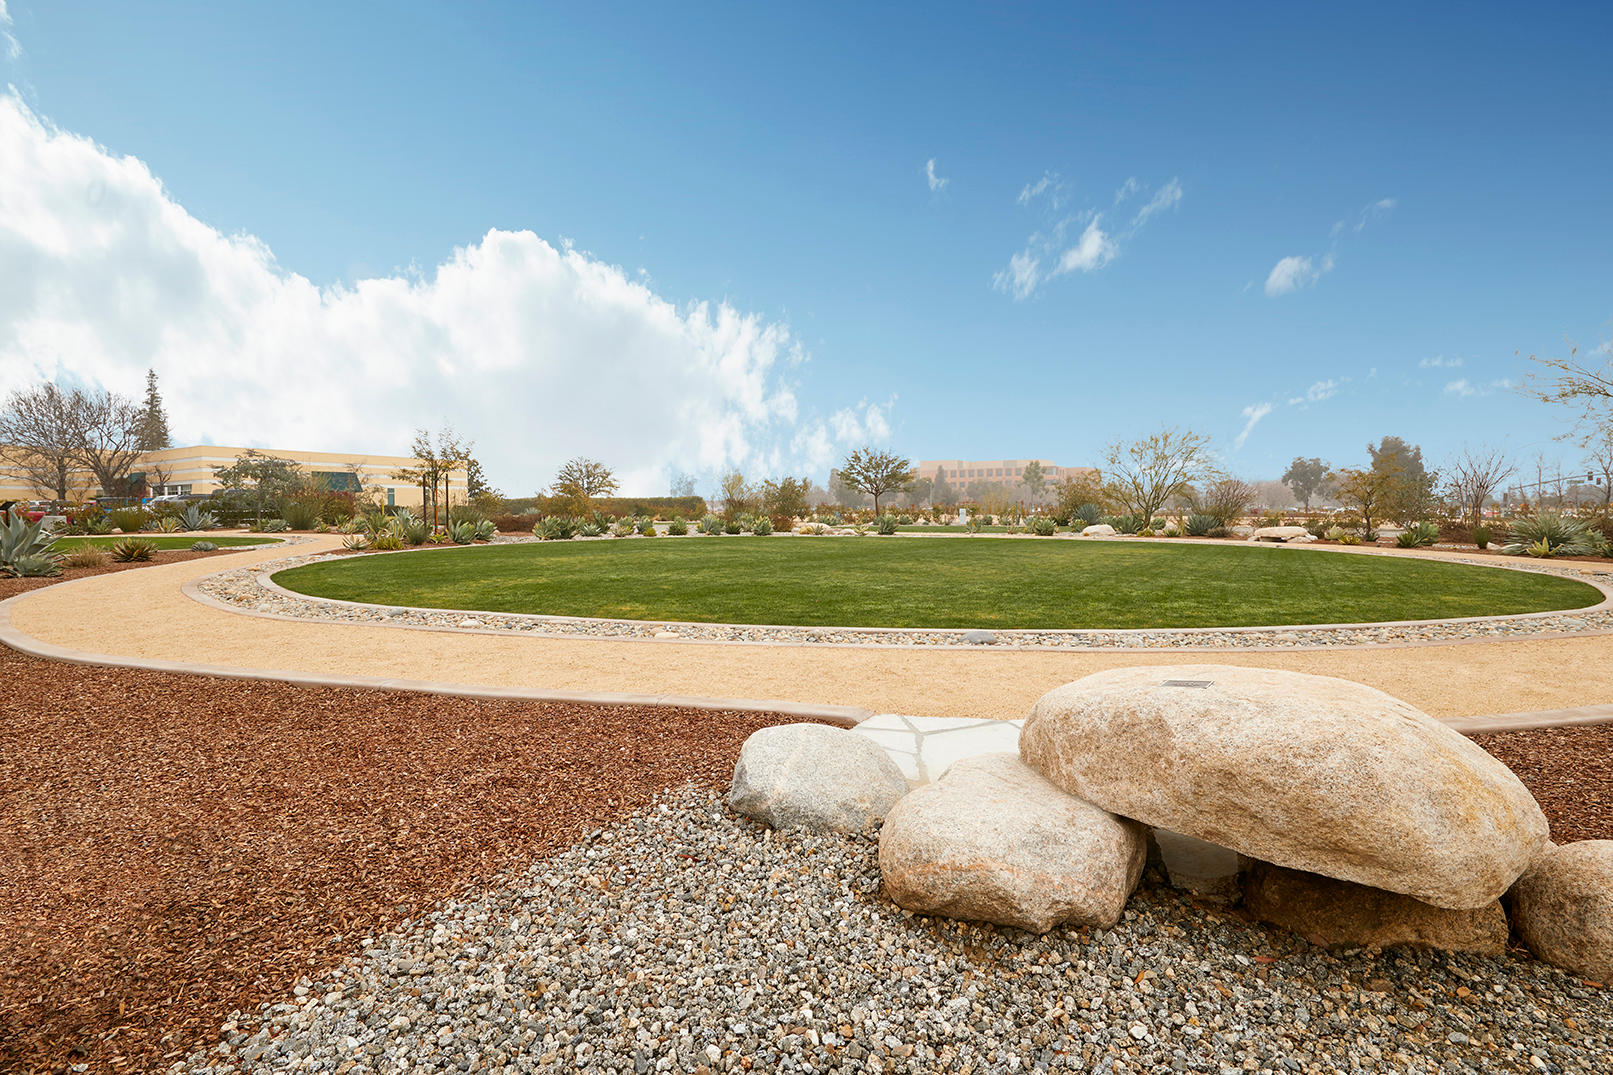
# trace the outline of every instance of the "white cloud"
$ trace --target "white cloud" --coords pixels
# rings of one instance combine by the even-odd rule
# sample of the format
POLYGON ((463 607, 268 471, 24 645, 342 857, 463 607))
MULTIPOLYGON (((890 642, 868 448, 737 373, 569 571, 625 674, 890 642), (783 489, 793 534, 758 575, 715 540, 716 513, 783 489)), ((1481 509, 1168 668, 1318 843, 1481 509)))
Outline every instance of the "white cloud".
POLYGON ((22 53, 20 42, 12 32, 13 20, 8 11, 6 0, 0 0, 0 50, 3 50, 7 57, 14 60, 20 57, 22 53))
POLYGON ((1027 184, 1021 191, 1016 200, 1019 205, 1029 205, 1032 201, 1051 190, 1053 199, 1056 207, 1059 179, 1054 173, 1048 172, 1033 184, 1027 184))
POLYGON ((1461 368, 1465 361, 1460 357, 1454 357, 1448 358, 1442 355, 1426 358, 1419 361, 1419 368, 1461 368))
POLYGON ((1349 378, 1323 380, 1313 383, 1303 395, 1292 397, 1288 400, 1288 405, 1308 405, 1324 401, 1336 395, 1342 386, 1348 382, 1349 378))
POLYGON ((1265 292, 1268 297, 1277 297, 1314 284, 1319 278, 1333 267, 1333 256, 1329 254, 1318 260, 1308 256, 1287 256, 1278 261, 1271 271, 1265 283, 1265 292))
POLYGON ((1129 177, 1117 190, 1114 197, 1114 204, 1117 206, 1124 201, 1138 193, 1143 187, 1135 177, 1129 177))
POLYGON ((1263 402, 1244 407, 1241 412, 1246 421, 1242 429, 1234 440, 1233 450, 1237 451, 1241 449, 1257 424, 1265 417, 1271 413, 1274 408, 1270 402, 1263 402))
POLYGON ((251 235, 225 236, 178 206, 144 164, 44 123, 13 94, 0 94, 0 313, 0 395, 45 377, 67 376, 137 395, 147 366, 156 367, 179 438, 292 449, 403 452, 412 428, 450 423, 472 439, 493 480, 515 495, 547 483, 564 458, 583 453, 613 465, 628 493, 658 493, 671 470, 713 473, 729 465, 782 473, 805 460, 790 447, 802 430, 824 430, 813 458, 835 451, 844 431, 868 440, 889 429, 887 408, 861 409, 860 424, 803 418, 792 382, 806 356, 786 325, 718 303, 674 305, 622 270, 563 243, 554 246, 528 231, 491 230, 434 268, 323 288, 281 266, 265 244, 251 235))
POLYGON ((950 180, 946 177, 942 177, 937 174, 935 158, 931 158, 926 163, 926 173, 929 189, 933 192, 939 192, 947 186, 950 180))
POLYGON ((1094 218, 1088 225, 1077 242, 1061 254, 1055 269, 1050 275, 1055 276, 1074 271, 1090 272, 1101 268, 1110 262, 1120 251, 1112 238, 1101 229, 1099 218, 1094 218))
POLYGON ((1173 177, 1170 181, 1160 188, 1154 195, 1138 212, 1131 223, 1134 228, 1139 227, 1155 214, 1169 209, 1173 209, 1182 201, 1183 191, 1178 179, 1173 177))
POLYGON ((826 419, 803 424, 792 439, 790 449, 798 465, 812 473, 822 473, 839 463, 847 448, 888 442, 891 434, 889 415, 894 399, 883 404, 861 402, 856 406, 839 409, 826 419))
POLYGON ((994 278, 994 286, 999 290, 1012 294, 1016 300, 1021 300, 1033 293, 1041 279, 1039 259, 1026 250, 1013 255, 1007 268, 998 272, 994 278))
POLYGON ((1512 388, 1515 383, 1509 378, 1501 378, 1480 384, 1476 384, 1465 378, 1449 381, 1443 388, 1445 394, 1462 398, 1491 395, 1495 392, 1512 388))

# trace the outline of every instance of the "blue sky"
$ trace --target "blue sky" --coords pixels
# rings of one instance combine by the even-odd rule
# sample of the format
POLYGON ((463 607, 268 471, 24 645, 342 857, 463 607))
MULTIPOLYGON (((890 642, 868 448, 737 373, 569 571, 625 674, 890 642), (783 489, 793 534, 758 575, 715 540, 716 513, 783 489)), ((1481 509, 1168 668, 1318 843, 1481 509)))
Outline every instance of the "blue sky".
MULTIPOLYGON (((633 324, 584 322, 517 355, 399 380, 385 406, 399 423, 452 421, 478 440, 498 481, 522 492, 574 446, 608 457, 646 486, 672 470, 807 469, 861 439, 884 440, 911 457, 1027 457, 1091 463, 1106 443, 1169 423, 1210 432, 1231 468, 1249 478, 1275 477, 1297 453, 1358 463, 1368 439, 1401 434, 1436 460, 1467 442, 1566 455, 1560 418, 1506 386, 1528 373, 1527 354, 1601 345, 1613 335, 1613 81, 1604 58, 1613 12, 1601 5, 1362 5, 1325 13, 1314 5, 776 6, 253 5, 8 2, 17 54, 0 65, 42 137, 91 139, 107 162, 137 157, 171 204, 221 235, 267 247, 271 274, 305 278, 322 309, 368 280, 423 280, 495 229, 573 245, 582 278, 604 265, 682 312, 703 301, 788 338, 735 386, 720 325, 691 357, 659 344, 613 366, 645 333, 633 324), (509 370, 524 361, 609 371, 595 382, 509 370), (673 382, 623 402, 615 387, 665 373, 673 382), (677 429, 692 421, 724 433, 685 443, 677 429), (662 354, 708 373, 656 372, 662 354), (655 402, 685 399, 665 429, 655 402)), ((323 423, 225 421, 227 351, 208 374, 200 335, 176 346, 158 326, 105 324, 103 338, 140 339, 97 367, 93 343, 16 302, 0 308, 0 353, 15 370, 90 367, 86 376, 118 384, 154 363, 178 396, 181 430, 247 439, 385 437, 359 369, 318 392, 323 423)), ((431 340, 457 336, 454 319, 501 317, 479 306, 405 343, 320 315, 285 348, 334 348, 319 368, 345 370, 362 330, 431 368, 431 340)), ((172 318, 243 321, 212 340, 262 336, 234 292, 212 285, 172 318)), ((0 274, 36 263, 40 235, 5 242, 7 204, 0 194, 0 274)), ((151 273, 133 266, 163 298, 219 266, 151 273)), ((571 283, 553 301, 590 304, 588 284, 571 283)), ((545 301, 514 288, 515 309, 545 301)))

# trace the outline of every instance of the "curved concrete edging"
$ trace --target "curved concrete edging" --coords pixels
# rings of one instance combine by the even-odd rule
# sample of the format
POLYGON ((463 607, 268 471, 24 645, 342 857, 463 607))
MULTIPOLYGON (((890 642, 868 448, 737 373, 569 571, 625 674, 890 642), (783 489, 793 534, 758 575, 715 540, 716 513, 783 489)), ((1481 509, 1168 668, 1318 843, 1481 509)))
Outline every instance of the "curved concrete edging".
MULTIPOLYGON (((1583 571, 1549 572, 1507 562, 1474 561, 1459 553, 1413 557, 1473 567, 1570 578, 1601 592, 1602 600, 1594 605, 1527 613, 1434 619, 1343 623, 1172 628, 989 629, 1000 638, 1031 636, 1071 639, 1071 644, 1022 643, 988 647, 964 642, 838 641, 828 636, 836 634, 877 639, 895 636, 944 637, 964 634, 963 628, 900 628, 721 623, 665 619, 636 620, 365 603, 296 593, 274 582, 272 576, 287 569, 270 561, 256 573, 256 584, 270 594, 296 604, 354 609, 381 614, 406 612, 507 622, 604 627, 606 633, 581 636, 564 632, 522 631, 521 636, 540 638, 598 637, 618 641, 702 645, 852 647, 876 649, 1063 651, 1082 648, 1081 639, 1181 637, 1188 640, 1224 635, 1243 637, 1271 634, 1272 644, 1230 646, 1187 642, 1137 646, 1099 644, 1090 648, 1119 653, 1292 651, 1311 647, 1332 650, 1396 648, 1518 641, 1521 637, 1540 639, 1613 635, 1613 629, 1572 630, 1520 636, 1499 635, 1381 642, 1370 637, 1338 642, 1282 642, 1283 636, 1327 632, 1370 634, 1387 629, 1448 627, 1583 616, 1613 610, 1613 587, 1583 571), (808 642, 800 638, 656 638, 627 633, 638 629, 681 629, 696 631, 774 632, 825 636, 808 642)), ((202 584, 222 572, 186 581, 181 592, 200 603, 237 614, 296 622, 319 622, 317 618, 254 609, 215 598, 202 590, 202 584)), ((390 623, 373 619, 365 624, 403 630, 506 635, 512 632, 486 627, 390 623)), ((470 546, 395 550, 371 555, 465 552, 470 546)), ((1393 555, 1393 551, 1327 547, 1311 551, 1393 555)), ((1264 544, 1253 547, 1288 548, 1282 545, 1264 544)))

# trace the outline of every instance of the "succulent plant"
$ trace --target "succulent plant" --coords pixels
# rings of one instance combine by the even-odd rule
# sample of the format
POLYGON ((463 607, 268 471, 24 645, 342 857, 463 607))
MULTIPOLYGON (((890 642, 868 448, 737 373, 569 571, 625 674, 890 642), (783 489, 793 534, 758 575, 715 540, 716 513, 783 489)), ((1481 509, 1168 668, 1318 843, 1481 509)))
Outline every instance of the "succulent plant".
POLYGON ((1045 537, 1054 535, 1057 528, 1053 519, 1047 516, 1036 516, 1031 523, 1031 530, 1035 535, 1045 537))
POLYGON ((190 547, 191 551, 204 552, 216 551, 219 547, 216 543, 209 541, 202 540, 193 543, 190 547))
POLYGON ((52 555, 53 538, 44 529, 42 521, 30 522, 22 511, 10 511, 7 520, 0 528, 0 569, 7 569, 23 558, 52 555))
POLYGON ((125 538, 117 541, 110 547, 110 554, 113 560, 119 562, 147 562, 151 560, 154 549, 153 543, 147 540, 125 538))
POLYGON ((898 530, 898 523, 896 517, 888 514, 879 516, 875 524, 877 533, 884 536, 890 536, 896 534, 898 530))
POLYGON ((184 530, 189 531, 200 531, 212 529, 217 525, 217 520, 215 515, 201 507, 199 503, 193 503, 186 506, 179 516, 184 530))

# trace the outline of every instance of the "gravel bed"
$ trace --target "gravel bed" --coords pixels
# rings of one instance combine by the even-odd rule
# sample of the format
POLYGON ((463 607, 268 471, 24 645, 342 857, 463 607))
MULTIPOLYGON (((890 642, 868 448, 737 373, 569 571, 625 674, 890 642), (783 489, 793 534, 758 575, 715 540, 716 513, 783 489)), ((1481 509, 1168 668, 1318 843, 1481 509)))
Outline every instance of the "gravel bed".
MULTIPOLYGON (((1290 650, 1561 636, 1613 632, 1613 607, 1596 611, 1354 627, 1293 628, 1286 627, 1192 630, 999 630, 981 633, 962 630, 881 630, 838 627, 778 627, 682 623, 437 610, 347 603, 302 596, 263 582, 272 573, 339 554, 294 557, 205 577, 196 586, 204 596, 241 610, 297 619, 345 623, 367 623, 559 637, 676 639, 690 641, 835 645, 965 646, 1004 649, 1235 649, 1290 650)), ((1532 563, 1498 568, 1554 574, 1613 586, 1613 569, 1532 563)), ((1497 568, 1493 559, 1454 558, 1457 562, 1497 568)))
POLYGON ((1613 1009, 1604 990, 1517 954, 1498 959, 1407 951, 1326 953, 1290 936, 1183 900, 1149 875, 1118 928, 1106 931, 1057 930, 1046 936, 908 915, 881 898, 874 838, 777 834, 731 815, 711 789, 685 788, 531 869, 512 882, 458 900, 389 934, 366 936, 359 954, 333 973, 300 982, 284 1000, 229 1020, 220 1041, 173 1071, 498 1072, 958 1071, 1205 1072, 1595 1072, 1613 1070, 1613 1009))

